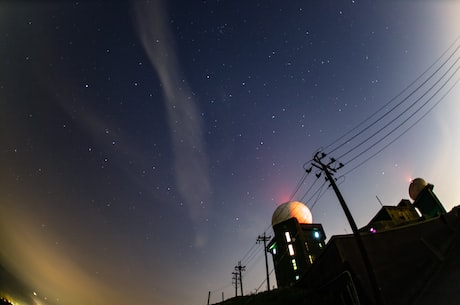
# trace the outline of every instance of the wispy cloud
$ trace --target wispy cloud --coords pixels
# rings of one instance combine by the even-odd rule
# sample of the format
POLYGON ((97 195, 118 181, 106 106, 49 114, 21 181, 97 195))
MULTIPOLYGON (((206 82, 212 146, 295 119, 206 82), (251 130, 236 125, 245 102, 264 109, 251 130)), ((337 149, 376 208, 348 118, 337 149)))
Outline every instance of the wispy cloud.
MULTIPOLYGON (((210 203, 209 199, 211 190, 208 168, 208 159, 206 154, 203 133, 203 126, 199 108, 180 68, 175 49, 174 37, 169 26, 167 11, 161 0, 139 2, 135 3, 135 16, 138 28, 138 33, 151 63, 158 74, 162 86, 167 112, 174 159, 174 170, 177 187, 189 209, 191 219, 197 227, 205 217, 204 208, 210 203)), ((196 247, 205 244, 205 237, 198 233, 196 239, 196 247)))

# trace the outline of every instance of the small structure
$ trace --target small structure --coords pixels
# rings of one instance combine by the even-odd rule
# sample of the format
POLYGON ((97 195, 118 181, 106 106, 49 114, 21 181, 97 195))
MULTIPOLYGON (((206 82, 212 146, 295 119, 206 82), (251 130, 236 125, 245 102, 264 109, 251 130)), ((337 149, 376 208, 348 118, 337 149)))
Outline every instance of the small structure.
POLYGON ((409 193, 410 197, 414 200, 413 205, 420 213, 424 219, 428 219, 440 216, 447 213, 442 204, 434 193, 433 191, 434 185, 427 183, 423 178, 417 178, 412 180, 409 188, 409 193))
POLYGON ((409 195, 414 202, 412 203, 407 199, 402 199, 397 206, 383 206, 379 211, 366 226, 360 229, 360 232, 365 233, 375 233, 411 224, 417 222, 437 217, 447 213, 442 204, 433 192, 434 185, 427 183, 423 178, 417 178, 412 180, 409 186, 409 195))
POLYGON ((383 206, 366 226, 360 229, 360 232, 364 233, 367 232, 372 233, 376 233, 382 231, 409 224, 415 222, 420 221, 421 217, 418 212, 416 208, 412 205, 410 201, 406 199, 402 199, 397 206, 383 206))
POLYGON ((275 211, 272 218, 272 224, 275 235, 268 245, 267 250, 272 254, 278 287, 280 288, 293 286, 308 269, 319 255, 325 246, 325 241, 326 237, 321 224, 313 224, 311 213, 307 206, 300 202, 296 201, 292 201, 281 204, 275 211))

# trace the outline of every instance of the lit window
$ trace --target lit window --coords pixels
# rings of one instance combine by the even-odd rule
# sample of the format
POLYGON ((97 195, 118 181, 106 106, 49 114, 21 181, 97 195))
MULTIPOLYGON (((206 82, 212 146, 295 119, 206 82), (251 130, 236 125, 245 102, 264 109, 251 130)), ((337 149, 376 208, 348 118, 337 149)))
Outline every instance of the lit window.
POLYGON ((291 262, 292 262, 292 264, 293 270, 297 270, 298 268, 296 262, 295 258, 294 260, 293 258, 291 262))
POLYGON ((290 241, 291 243, 291 237, 289 232, 285 232, 286 241, 289 243, 290 241))
POLYGON ((307 242, 305 242, 305 247, 307 251, 309 251, 309 247, 307 242))
POLYGON ((297 274, 295 277, 296 280, 299 280, 300 278, 299 274, 298 276, 297 274))
POLYGON ((309 257, 309 260, 312 265, 313 263, 313 256, 311 255, 307 256, 309 257))
POLYGON ((292 256, 294 256, 295 252, 294 254, 294 249, 292 244, 288 244, 289 255, 290 254, 292 256))
POLYGON ((316 239, 320 238, 320 233, 317 231, 314 232, 314 236, 316 239))
POLYGON ((274 255, 278 254, 277 253, 277 244, 275 241, 270 247, 268 251, 270 252, 274 255))

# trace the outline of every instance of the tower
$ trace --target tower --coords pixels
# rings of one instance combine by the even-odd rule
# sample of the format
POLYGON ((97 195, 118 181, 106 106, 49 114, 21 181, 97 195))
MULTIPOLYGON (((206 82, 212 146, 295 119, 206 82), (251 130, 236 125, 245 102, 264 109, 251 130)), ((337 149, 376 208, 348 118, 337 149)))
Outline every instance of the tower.
POLYGON ((446 214, 446 211, 441 203, 433 191, 434 185, 427 183, 424 179, 420 178, 415 178, 411 183, 409 187, 409 193, 410 197, 414 200, 413 205, 422 215, 426 219, 436 217, 441 215, 446 214))
POLYGON ((275 270, 277 282, 279 288, 292 286, 306 272, 323 249, 325 245, 325 234, 321 224, 313 224, 311 213, 307 206, 300 202, 296 201, 292 201, 281 204, 275 211, 272 218, 272 225, 275 235, 268 245, 267 250, 272 254, 275 270))

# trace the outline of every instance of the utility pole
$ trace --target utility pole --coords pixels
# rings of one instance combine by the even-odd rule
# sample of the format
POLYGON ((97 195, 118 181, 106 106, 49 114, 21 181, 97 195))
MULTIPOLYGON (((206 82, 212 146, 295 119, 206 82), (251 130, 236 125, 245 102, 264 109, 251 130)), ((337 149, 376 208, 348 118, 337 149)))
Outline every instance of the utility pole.
POLYGON ((266 236, 266 233, 264 232, 263 236, 261 236, 259 235, 257 239, 257 243, 259 243, 263 241, 264 250, 265 258, 266 276, 267 287, 267 291, 270 291, 269 272, 268 268, 267 249, 266 242, 272 237, 270 236, 266 236))
POLYGON ((242 266, 241 263, 241 261, 239 261, 237 266, 235 266, 235 270, 238 271, 239 280, 240 284, 240 288, 241 296, 245 295, 243 293, 242 273, 242 271, 245 271, 246 266, 242 266))
POLYGON ((235 298, 237 295, 238 279, 238 273, 236 272, 232 272, 233 277, 232 278, 232 284, 236 285, 235 286, 235 298))
POLYGON ((377 282, 373 268, 363 242, 359 231, 348 207, 333 178, 331 172, 334 173, 340 168, 343 167, 343 163, 339 163, 339 166, 334 168, 332 167, 336 162, 335 158, 330 158, 330 162, 326 164, 321 161, 327 155, 324 153, 317 152, 313 159, 312 165, 317 168, 321 170, 325 173, 327 179, 330 183, 342 207, 347 218, 354 235, 364 264, 372 287, 376 304, 380 305, 384 305, 384 304, 380 289, 377 282))

